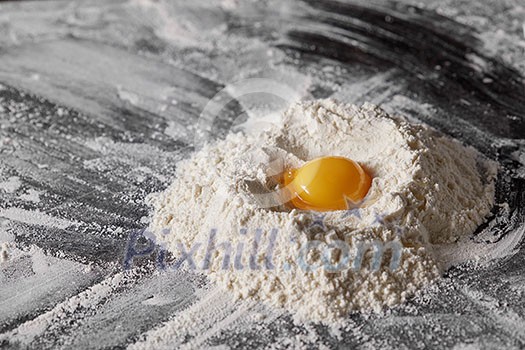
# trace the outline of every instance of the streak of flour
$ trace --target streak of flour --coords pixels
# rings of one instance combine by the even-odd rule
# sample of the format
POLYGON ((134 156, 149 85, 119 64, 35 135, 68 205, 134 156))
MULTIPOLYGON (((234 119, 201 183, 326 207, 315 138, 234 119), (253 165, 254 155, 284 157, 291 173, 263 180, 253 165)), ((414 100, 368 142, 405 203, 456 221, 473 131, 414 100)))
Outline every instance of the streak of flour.
MULTIPOLYGON (((171 349, 175 348, 186 349, 192 349, 201 348, 213 342, 213 338, 228 330, 229 334, 238 335, 247 334, 247 332, 258 332, 264 342, 264 331, 281 322, 286 313, 282 310, 265 307, 261 304, 248 301, 237 301, 217 287, 212 287, 198 291, 199 300, 189 307, 176 315, 170 320, 144 334, 142 339, 135 343, 128 346, 128 350, 171 349)), ((276 339, 269 339, 265 343, 272 349, 282 349, 292 347, 298 349, 307 348, 312 345, 323 349, 323 340, 317 329, 307 324, 296 325, 302 329, 301 333, 291 337, 284 334, 276 339)), ((364 334, 354 322, 347 320, 328 330, 329 334, 335 338, 340 338, 342 333, 352 334, 355 338, 364 339, 371 345, 373 341, 364 334)), ((248 339, 244 339, 245 346, 248 339)))
MULTIPOLYGON (((209 335, 220 330, 219 325, 224 325, 228 319, 232 319, 237 305, 230 296, 216 288, 211 290, 204 290, 199 293, 199 300, 166 323, 146 333, 143 340, 129 346, 128 349, 149 349, 154 348, 163 349, 172 348, 180 346, 190 338, 192 344, 197 344, 201 343, 207 339, 209 335)), ((241 311, 247 308, 240 308, 241 311)))
POLYGON ((74 221, 57 218, 37 210, 27 210, 19 208, 12 207, 10 208, 0 210, 0 217, 23 223, 34 225, 39 225, 44 226, 50 228, 65 229, 69 227, 77 226, 79 224, 74 221))
MULTIPOLYGON (((95 309, 111 295, 114 291, 125 283, 124 273, 120 273, 109 277, 101 282, 90 287, 84 291, 77 294, 59 303, 50 310, 41 314, 37 317, 21 324, 12 331, 0 335, 0 340, 5 339, 22 344, 27 345, 31 344, 37 337, 41 336, 53 326, 58 327, 64 324, 63 320, 74 314, 78 316, 95 309)), ((85 269, 81 265, 79 270, 74 266, 67 268, 64 266, 61 274, 54 277, 61 284, 66 276, 71 273, 77 273, 85 269)))
MULTIPOLYGON (((0 263, 4 263, 12 258, 12 251, 17 249, 14 239, 13 234, 9 232, 8 228, 11 222, 15 222, 44 227, 50 229, 65 229, 78 226, 78 222, 57 218, 37 210, 29 210, 13 207, 0 209, 0 219, 3 219, 1 228, 0 229, 0 263)), ((20 199, 38 203, 39 201, 39 191, 29 190, 27 193, 20 195, 20 199)))
POLYGON ((2 190, 8 193, 13 193, 17 190, 19 189, 22 184, 22 183, 19 177, 13 176, 7 179, 7 180, 0 182, 0 191, 2 190))

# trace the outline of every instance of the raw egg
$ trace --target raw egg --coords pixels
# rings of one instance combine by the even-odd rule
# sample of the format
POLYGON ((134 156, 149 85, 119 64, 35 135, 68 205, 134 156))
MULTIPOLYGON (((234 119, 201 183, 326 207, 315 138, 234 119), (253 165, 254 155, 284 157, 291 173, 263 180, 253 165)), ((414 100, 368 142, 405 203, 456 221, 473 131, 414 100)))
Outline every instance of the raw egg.
POLYGON ((367 194, 371 185, 372 179, 358 163, 352 160, 342 157, 328 156, 315 159, 308 162, 298 169, 291 169, 284 172, 283 181, 284 185, 291 193, 291 201, 288 203, 291 207, 299 209, 322 211, 343 210, 348 209, 348 200, 357 203, 363 200, 367 194))

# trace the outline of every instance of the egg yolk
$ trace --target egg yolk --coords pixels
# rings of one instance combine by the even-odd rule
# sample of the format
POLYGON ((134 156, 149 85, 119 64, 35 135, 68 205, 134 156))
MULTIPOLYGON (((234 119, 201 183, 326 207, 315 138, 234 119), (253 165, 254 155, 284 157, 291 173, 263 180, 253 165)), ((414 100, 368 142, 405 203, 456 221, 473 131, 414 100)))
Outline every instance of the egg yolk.
POLYGON ((308 162, 298 169, 292 169, 285 171, 283 179, 284 186, 291 192, 291 199, 288 204, 294 208, 300 209, 321 211, 342 210, 348 209, 348 200, 357 203, 364 199, 370 188, 372 179, 359 164, 350 159, 342 157, 329 156, 315 159, 308 162))

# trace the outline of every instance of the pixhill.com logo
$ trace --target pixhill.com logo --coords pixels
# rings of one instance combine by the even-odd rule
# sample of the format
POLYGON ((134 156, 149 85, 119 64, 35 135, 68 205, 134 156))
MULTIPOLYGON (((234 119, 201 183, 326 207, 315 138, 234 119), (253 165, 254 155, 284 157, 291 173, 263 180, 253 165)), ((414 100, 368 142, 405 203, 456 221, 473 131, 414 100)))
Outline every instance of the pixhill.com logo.
MULTIPOLYGON (((184 268, 190 270, 208 271, 213 266, 223 270, 242 271, 278 270, 289 271, 293 265, 306 272, 315 271, 321 269, 328 272, 337 272, 350 269, 356 271, 363 269, 378 271, 382 266, 393 271, 400 267, 402 255, 402 244, 397 240, 386 242, 376 240, 352 242, 352 246, 343 240, 332 240, 328 242, 317 240, 306 240, 295 252, 296 256, 287 256, 283 262, 283 257, 275 255, 277 243, 286 241, 277 239, 281 232, 277 227, 267 231, 259 228, 251 231, 244 228, 238 232, 239 237, 234 240, 225 240, 219 241, 219 231, 215 229, 210 230, 206 242, 195 241, 190 245, 178 242, 171 246, 172 252, 176 258, 172 263, 167 263, 166 254, 166 244, 157 239, 156 235, 147 230, 134 231, 130 235, 123 262, 125 269, 130 269, 133 265, 135 259, 140 257, 151 256, 155 257, 156 265, 160 270, 173 271, 184 268)), ((311 225, 324 225, 323 218, 317 218, 311 225)), ((171 230, 166 229, 160 234, 166 236, 171 234, 171 230)), ((279 252, 286 251, 287 247, 280 247, 279 252)), ((293 244, 293 238, 288 241, 293 244)))

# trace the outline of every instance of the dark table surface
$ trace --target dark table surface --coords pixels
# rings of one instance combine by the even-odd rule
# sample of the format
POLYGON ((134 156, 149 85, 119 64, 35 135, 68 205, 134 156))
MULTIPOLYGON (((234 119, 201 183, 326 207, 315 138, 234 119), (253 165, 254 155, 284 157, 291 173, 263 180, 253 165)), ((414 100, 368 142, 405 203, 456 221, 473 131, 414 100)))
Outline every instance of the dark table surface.
MULTIPOLYGON (((265 347, 346 348, 525 348, 525 251, 521 242, 524 230, 525 126, 525 4, 522 0, 440 1, 237 1, 92 0, 86 1, 0 1, 0 347, 18 349, 77 348, 242 348, 265 347), (132 271, 123 271, 122 264, 130 233, 146 226, 149 209, 144 200, 148 194, 163 190, 170 182, 178 161, 191 154, 198 117, 209 99, 238 80, 263 77, 285 84, 305 98, 334 97, 346 102, 371 101, 387 109, 427 123, 477 149, 502 165, 498 181, 498 204, 488 223, 479 229, 472 241, 486 247, 496 259, 484 265, 461 264, 450 269, 442 279, 405 304, 377 315, 352 314, 338 333, 326 326, 293 324, 289 315, 249 303, 235 302, 198 276, 184 273, 160 273, 152 267, 152 257, 140 258, 132 271)), ((227 119, 216 127, 218 138, 231 128, 227 119)))

